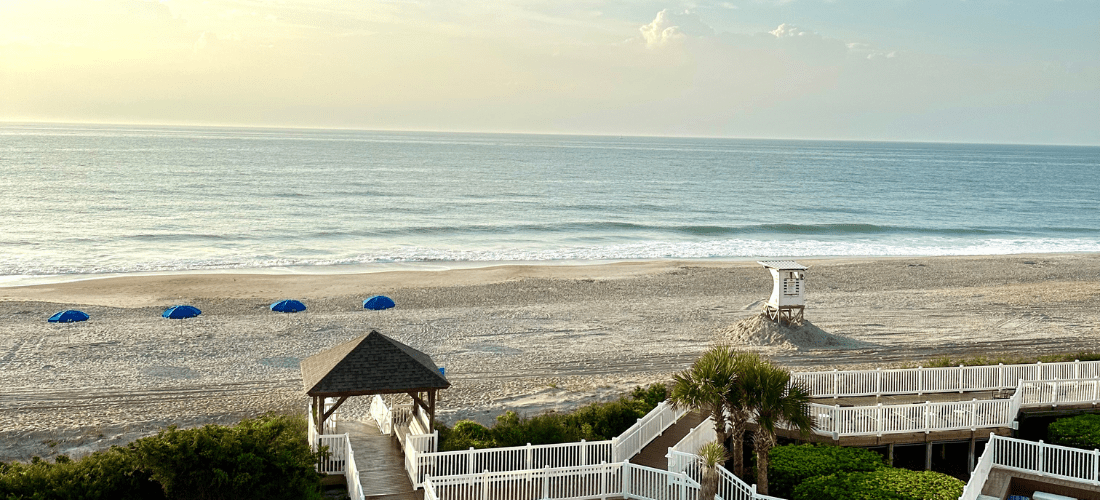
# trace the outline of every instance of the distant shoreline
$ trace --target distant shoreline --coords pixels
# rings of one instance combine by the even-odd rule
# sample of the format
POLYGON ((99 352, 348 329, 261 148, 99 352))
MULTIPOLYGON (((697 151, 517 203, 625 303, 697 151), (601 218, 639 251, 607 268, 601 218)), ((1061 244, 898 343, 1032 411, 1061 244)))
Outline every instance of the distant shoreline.
POLYGON ((22 287, 29 287, 121 278, 137 278, 253 276, 323 276, 389 273, 431 273, 504 267, 544 267, 555 268, 630 265, 644 265, 656 263, 675 263, 706 266, 780 259, 811 262, 820 261, 833 263, 923 258, 936 259, 974 259, 1008 257, 1086 255, 1100 255, 1096 252, 1053 252, 1047 253, 996 254, 980 255, 953 255, 827 256, 733 257, 699 258, 672 258, 593 260, 496 261, 435 261, 291 266, 243 268, 196 269, 110 273, 35 275, 12 275, 0 276, 0 289, 22 287))

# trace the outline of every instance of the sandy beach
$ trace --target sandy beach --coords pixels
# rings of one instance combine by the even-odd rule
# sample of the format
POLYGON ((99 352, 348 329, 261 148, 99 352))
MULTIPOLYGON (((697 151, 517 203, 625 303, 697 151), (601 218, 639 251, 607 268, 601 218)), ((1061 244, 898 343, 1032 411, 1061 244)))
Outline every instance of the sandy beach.
MULTIPOLYGON (((170 424, 185 426, 231 422, 268 411, 304 410, 306 404, 297 361, 374 329, 430 354, 454 385, 442 395, 441 419, 451 422, 461 418, 487 419, 509 408, 530 414, 615 397, 632 386, 666 380, 714 343, 733 341, 726 333, 733 324, 757 313, 771 290, 771 276, 755 262, 650 261, 608 264, 536 266, 507 265, 472 269, 344 274, 271 275, 218 273, 120 277, 0 289, 0 461, 66 453, 75 456, 150 434, 170 424), (199 306, 202 316, 180 322, 162 319, 159 314, 174 303, 199 306), (60 326, 45 321, 52 313, 71 308, 85 310, 92 320, 60 326), (270 312, 267 305, 285 297, 304 301, 309 310, 292 316, 270 312), (360 301, 376 293, 393 297, 398 307, 384 311, 364 311, 360 301)), ((1096 349, 1100 342, 1100 254, 798 260, 809 267, 806 319, 841 341, 823 345, 779 339, 739 339, 743 348, 761 351, 792 370, 846 368, 916 364, 933 357, 1010 353, 1034 354, 1096 349)), ((348 417, 365 414, 367 398, 341 407, 348 417)))

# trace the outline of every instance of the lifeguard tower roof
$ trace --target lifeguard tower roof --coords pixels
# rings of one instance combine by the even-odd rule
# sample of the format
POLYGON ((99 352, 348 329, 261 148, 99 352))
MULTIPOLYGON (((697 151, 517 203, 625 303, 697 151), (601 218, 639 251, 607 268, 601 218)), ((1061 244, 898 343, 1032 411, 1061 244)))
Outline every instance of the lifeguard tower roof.
POLYGON ((765 267, 780 270, 806 270, 809 268, 794 261, 775 260, 777 261, 757 261, 757 263, 765 267))

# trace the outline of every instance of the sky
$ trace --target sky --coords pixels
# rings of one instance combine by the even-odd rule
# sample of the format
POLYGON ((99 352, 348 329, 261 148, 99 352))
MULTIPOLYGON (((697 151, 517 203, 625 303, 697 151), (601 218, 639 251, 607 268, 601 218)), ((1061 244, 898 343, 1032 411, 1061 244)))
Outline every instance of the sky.
POLYGON ((510 0, 0 0, 0 121, 39 121, 581 134, 1100 145, 1100 1, 926 0, 724 0, 720 1, 510 0))

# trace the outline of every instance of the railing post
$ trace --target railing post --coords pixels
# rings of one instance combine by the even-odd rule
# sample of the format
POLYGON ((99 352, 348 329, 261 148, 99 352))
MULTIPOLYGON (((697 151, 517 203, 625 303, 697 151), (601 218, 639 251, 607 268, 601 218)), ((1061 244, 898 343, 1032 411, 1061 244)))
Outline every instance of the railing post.
POLYGON ((606 494, 608 490, 607 486, 609 481, 610 471, 610 467, 607 466, 607 462, 601 461, 601 467, 602 471, 599 483, 600 483, 598 495, 599 493, 600 497, 606 500, 606 494))
POLYGON ((971 428, 972 432, 976 431, 977 423, 977 402, 976 398, 972 398, 970 417, 971 428))
POLYGON ((882 429, 883 425, 884 415, 881 403, 878 402, 876 412, 876 433, 878 437, 882 437, 882 429))
MULTIPOLYGON (((542 497, 540 498, 546 499, 550 498, 549 493, 549 472, 550 468, 549 465, 545 465, 543 471, 542 478, 542 497)), ((487 497, 482 497, 486 500, 487 500, 487 497)))
POLYGON ((488 478, 489 472, 487 468, 482 472, 481 477, 482 486, 481 497, 483 499, 489 499, 489 483, 488 478))
POLYGON ((628 457, 620 457, 621 452, 618 445, 619 438, 620 437, 616 436, 611 438, 611 456, 613 461, 618 462, 626 459, 628 457))
POLYGON ((1080 362, 1078 359, 1074 359, 1074 379, 1079 379, 1080 377, 1079 370, 1080 366, 1080 362))
POLYGON ((918 379, 917 394, 918 396, 923 394, 923 367, 919 365, 917 369, 918 375, 918 379))
POLYGON ((960 394, 964 392, 964 365, 960 364, 959 366, 957 383, 960 394))
POLYGON ((1037 469, 1040 476, 1045 475, 1044 470, 1044 462, 1045 448, 1043 440, 1038 440, 1038 450, 1037 469))
POLYGON ((621 467, 622 467, 621 471, 622 485, 621 492, 624 499, 630 500, 630 471, 631 463, 627 460, 623 460, 621 467))
POLYGON ((1006 376, 1004 372, 1005 370, 1003 363, 998 363, 997 375, 997 379, 996 384, 999 390, 1006 389, 1005 382, 1006 376))
POLYGON ((579 454, 580 458, 580 462, 578 465, 587 465, 587 448, 585 439, 580 440, 580 450, 579 454))
POLYGON ((468 474, 473 475, 475 472, 475 461, 474 456, 475 458, 474 452, 475 448, 471 446, 467 455, 468 468, 468 474))
POLYGON ((1092 453, 1093 457, 1092 464, 1093 462, 1092 481, 1095 483, 1100 484, 1100 449, 1094 449, 1092 453))
POLYGON ((929 415, 929 411, 930 401, 926 401, 923 407, 922 413, 923 415, 923 429, 926 434, 930 434, 929 415))
POLYGON ((531 443, 527 443, 526 450, 526 466, 528 470, 533 469, 533 448, 531 443))
POLYGON ((833 407, 833 428, 834 440, 839 440, 840 432, 840 414, 841 408, 839 404, 838 404, 833 407))
POLYGON ((834 368, 833 372, 833 391, 834 399, 839 398, 840 387, 839 380, 839 370, 834 368))
POLYGON ((876 367, 876 398, 881 397, 882 375, 882 371, 881 367, 876 367))

